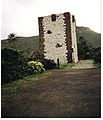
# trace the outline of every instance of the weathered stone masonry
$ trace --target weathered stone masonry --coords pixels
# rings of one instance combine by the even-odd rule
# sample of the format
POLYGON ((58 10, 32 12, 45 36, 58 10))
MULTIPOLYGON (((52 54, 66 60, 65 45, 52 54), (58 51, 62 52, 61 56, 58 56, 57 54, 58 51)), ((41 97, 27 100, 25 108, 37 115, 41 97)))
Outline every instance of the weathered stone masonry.
POLYGON ((60 62, 61 63, 67 63, 76 62, 78 61, 77 50, 76 33, 76 25, 74 16, 73 16, 68 12, 66 13, 56 14, 48 15, 50 16, 39 17, 38 19, 39 25, 39 29, 40 45, 40 50, 43 54, 45 58, 54 60, 56 63, 58 58, 60 62))

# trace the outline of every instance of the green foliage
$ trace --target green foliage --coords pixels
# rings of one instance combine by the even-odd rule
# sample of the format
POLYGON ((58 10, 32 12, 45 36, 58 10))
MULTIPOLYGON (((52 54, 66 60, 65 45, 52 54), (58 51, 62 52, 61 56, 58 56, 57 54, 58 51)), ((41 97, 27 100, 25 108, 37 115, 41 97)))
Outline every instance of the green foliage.
POLYGON ((87 42, 84 37, 81 36, 78 41, 77 43, 78 49, 78 56, 80 60, 84 60, 89 58, 89 54, 90 50, 89 49, 89 44, 88 46, 87 42))
POLYGON ((56 62, 55 64, 54 60, 48 59, 44 59, 44 58, 43 54, 39 51, 37 51, 33 52, 33 53, 28 59, 28 60, 33 61, 37 61, 38 60, 43 64, 45 69, 51 69, 56 68, 56 62))
POLYGON ((10 82, 24 77, 22 76, 25 76, 26 66, 25 62, 26 62, 22 55, 17 51, 16 50, 4 48, 4 49, 1 50, 1 67, 2 71, 1 72, 1 80, 2 80, 1 82, 2 84, 10 82))
POLYGON ((24 37, 18 37, 17 35, 15 42, 14 40, 15 44, 15 45, 11 42, 10 43, 8 39, 6 39, 1 41, 1 48, 6 48, 4 47, 8 48, 12 48, 18 50, 23 50, 25 53, 27 58, 28 57, 33 53, 33 52, 38 50, 39 48, 39 36, 24 37), (16 45, 16 47, 14 46, 16 45))
POLYGON ((56 62, 55 64, 54 60, 48 59, 44 59, 41 61, 43 64, 45 69, 51 69, 56 68, 56 62))
POLYGON ((19 51, 12 49, 5 48, 1 50, 1 62, 2 74, 1 72, 2 80, 2 84, 10 82, 16 80, 20 79, 26 76, 38 73, 42 73, 45 69, 44 70, 44 66, 41 62, 37 61, 29 61, 27 64, 27 59, 24 57, 23 52, 24 51, 19 51))
POLYGON ((90 52, 90 58, 95 60, 93 61, 98 64, 102 63, 101 62, 101 48, 99 47, 97 48, 92 48, 90 52))
POLYGON ((34 51, 36 52, 32 52, 32 53, 27 59, 30 61, 34 60, 32 61, 38 61, 36 60, 42 61, 44 57, 42 53, 39 51, 34 51))
POLYGON ((31 74, 41 73, 44 72, 45 69, 43 68, 44 66, 41 62, 37 61, 30 61, 27 63, 28 67, 28 73, 31 74))
POLYGON ((92 59, 96 62, 94 63, 101 63, 101 48, 99 47, 96 48, 91 45, 88 45, 88 44, 85 39, 86 38, 80 37, 78 43, 78 56, 80 60, 92 59))
POLYGON ((74 65, 75 67, 75 63, 70 63, 66 64, 62 64, 60 65, 60 69, 71 69, 74 65))

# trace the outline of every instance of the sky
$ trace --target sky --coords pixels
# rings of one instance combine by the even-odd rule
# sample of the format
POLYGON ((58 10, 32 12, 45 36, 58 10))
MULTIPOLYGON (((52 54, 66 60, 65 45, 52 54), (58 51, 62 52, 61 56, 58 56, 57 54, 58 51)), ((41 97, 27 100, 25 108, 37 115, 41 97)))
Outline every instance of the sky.
POLYGON ((38 24, 38 17, 45 16, 53 14, 63 13, 65 12, 69 12, 73 15, 75 15, 76 21, 76 25, 79 26, 83 26, 88 27, 96 32, 100 33, 101 31, 101 0, 2 0, 1 11, 1 39, 6 39, 10 33, 16 33, 17 36, 34 36, 39 35, 38 24))

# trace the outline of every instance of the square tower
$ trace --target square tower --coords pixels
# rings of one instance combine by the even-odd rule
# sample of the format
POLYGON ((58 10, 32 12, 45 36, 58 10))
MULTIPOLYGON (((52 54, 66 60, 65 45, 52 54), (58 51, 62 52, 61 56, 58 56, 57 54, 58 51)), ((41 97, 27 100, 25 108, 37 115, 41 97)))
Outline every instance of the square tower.
POLYGON ((75 64, 78 60, 77 48, 76 33, 76 21, 74 15, 72 15, 68 12, 64 13, 58 14, 47 15, 49 16, 40 17, 38 18, 39 28, 39 44, 41 53, 44 55, 44 58, 54 60, 56 63, 57 61, 58 58, 60 62, 60 63, 64 64, 65 63, 70 63, 75 62, 75 64))

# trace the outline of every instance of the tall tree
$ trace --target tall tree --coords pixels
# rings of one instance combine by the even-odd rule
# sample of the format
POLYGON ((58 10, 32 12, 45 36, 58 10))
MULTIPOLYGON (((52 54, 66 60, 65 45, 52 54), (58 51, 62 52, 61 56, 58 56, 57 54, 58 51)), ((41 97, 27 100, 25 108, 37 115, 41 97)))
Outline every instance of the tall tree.
POLYGON ((88 59, 89 47, 89 46, 84 38, 84 37, 81 36, 78 41, 78 55, 79 59, 86 60, 84 59, 88 59))

